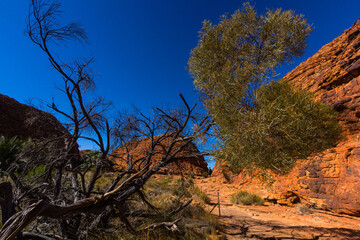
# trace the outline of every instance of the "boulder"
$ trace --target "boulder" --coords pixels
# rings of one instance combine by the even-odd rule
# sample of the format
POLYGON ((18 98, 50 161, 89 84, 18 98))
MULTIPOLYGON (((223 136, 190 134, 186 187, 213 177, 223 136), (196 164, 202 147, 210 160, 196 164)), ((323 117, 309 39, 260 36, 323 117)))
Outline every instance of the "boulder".
MULTIPOLYGON (((164 174, 175 174, 198 175, 202 175, 208 172, 208 168, 203 156, 199 156, 181 159, 181 158, 193 155, 197 155, 200 153, 195 144, 191 143, 174 156, 177 158, 180 158, 180 160, 173 162, 169 164, 157 173, 164 174)), ((133 162, 144 157, 148 154, 151 143, 151 138, 144 138, 142 139, 138 139, 127 143, 127 147, 131 158, 133 162)), ((117 169, 126 168, 127 166, 126 160, 127 158, 127 152, 125 147, 120 147, 113 151, 111 158, 117 166, 117 169)), ((164 156, 164 152, 163 148, 158 145, 154 150, 155 154, 152 156, 151 167, 160 162, 164 156)), ((162 142, 162 146, 168 146, 171 142, 166 138, 162 142)), ((174 147, 175 151, 178 145, 179 146, 183 143, 179 142, 174 147)), ((135 164, 135 169, 139 169, 139 164, 135 164)), ((162 135, 154 137, 156 139, 162 135)))

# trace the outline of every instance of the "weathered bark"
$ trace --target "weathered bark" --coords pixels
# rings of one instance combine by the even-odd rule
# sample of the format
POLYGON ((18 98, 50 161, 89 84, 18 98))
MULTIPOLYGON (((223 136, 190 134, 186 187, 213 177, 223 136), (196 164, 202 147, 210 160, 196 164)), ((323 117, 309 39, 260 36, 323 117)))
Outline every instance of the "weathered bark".
POLYGON ((13 195, 12 191, 12 187, 10 182, 3 182, 1 183, 0 184, 0 203, 2 214, 2 222, 5 223, 14 213, 13 195))
POLYGON ((31 205, 31 206, 24 210, 15 214, 9 219, 5 223, 2 228, 0 234, 0 240, 10 240, 14 239, 17 235, 17 234, 37 217, 43 208, 46 204, 45 202, 41 200, 41 201, 31 205))
POLYGON ((165 222, 155 223, 150 225, 143 230, 150 231, 152 231, 158 228, 162 228, 162 227, 175 232, 176 231, 178 231, 178 227, 175 225, 183 218, 179 218, 172 222, 165 222))
POLYGON ((186 208, 189 204, 190 205, 193 200, 194 199, 192 199, 188 200, 188 201, 184 203, 176 209, 169 213, 168 216, 174 215, 179 212, 186 208))
POLYGON ((145 168, 143 171, 139 172, 120 185, 112 191, 107 193, 100 197, 93 197, 84 199, 67 206, 62 206, 51 204, 41 200, 33 204, 24 210, 13 215, 3 226, 0 232, 0 240, 13 240, 17 234, 28 225, 37 217, 42 216, 57 219, 64 218, 86 212, 101 213, 106 206, 110 204, 114 197, 121 195, 121 202, 125 201, 130 196, 136 192, 135 183, 141 175, 145 173, 145 168))
POLYGON ((25 232, 18 234, 17 239, 22 240, 53 240, 53 239, 43 235, 42 235, 28 232, 25 232))
MULTIPOLYGON (((108 122, 102 117, 108 108, 106 103, 102 100, 94 100, 89 104, 85 104, 84 99, 88 100, 84 93, 93 87, 94 83, 89 66, 92 60, 76 61, 65 65, 49 48, 50 44, 66 42, 70 40, 86 40, 86 34, 79 24, 72 24, 63 26, 57 23, 57 17, 61 12, 59 3, 50 3, 44 0, 32 0, 27 23, 27 33, 30 39, 45 52, 52 66, 63 78, 64 87, 61 91, 66 93, 72 112, 66 113, 59 109, 54 102, 48 106, 68 120, 69 126, 73 126, 72 136, 60 145, 52 143, 55 139, 49 138, 44 139, 46 143, 43 148, 46 160, 46 166, 50 166, 45 182, 50 185, 40 189, 38 185, 28 186, 22 177, 26 170, 19 173, 9 172, 17 191, 33 203, 17 213, 11 212, 4 212, 7 220, 0 231, 0 240, 11 240, 20 235, 22 230, 38 217, 57 219, 57 221, 52 221, 46 228, 55 227, 54 231, 68 238, 69 231, 74 229, 78 233, 83 230, 107 220, 109 216, 101 213, 108 207, 120 210, 129 197, 138 192, 142 200, 151 207, 155 209, 142 194, 140 190, 151 176, 169 163, 177 160, 177 154, 194 139, 197 134, 206 130, 207 116, 201 123, 195 122, 200 130, 190 131, 185 130, 189 121, 196 121, 191 115, 195 106, 190 108, 181 94, 179 94, 186 107, 187 112, 174 113, 170 110, 168 114, 158 108, 158 117, 137 116, 131 131, 118 127, 122 131, 120 136, 131 135, 135 130, 134 138, 138 135, 151 138, 152 142, 151 146, 146 157, 129 162, 128 167, 114 182, 109 189, 101 190, 102 195, 93 197, 99 193, 94 191, 96 184, 102 173, 103 163, 107 159, 110 146, 110 128, 108 122), (73 158, 71 149, 75 148, 78 138, 86 139, 97 145, 101 155, 95 162, 96 169, 90 172, 90 167, 86 170, 82 170, 80 163, 73 158), (152 167, 150 163, 156 151, 156 146, 160 146, 165 153, 160 163, 152 167), (154 136, 157 131, 163 132, 163 137, 156 140, 154 136), (91 130, 91 137, 82 135, 85 129, 91 130), (90 181, 86 184, 85 173, 91 173, 90 181), (136 161, 140 162, 140 169, 134 169, 136 161), (170 140, 170 144, 165 144, 160 141, 165 140, 170 140), (55 226, 54 222, 58 222, 61 228, 55 226), (65 203, 69 205, 55 205, 59 203, 65 203), (89 226, 84 226, 85 222, 89 222, 89 226), (51 154, 47 154, 47 150, 51 150, 51 154), (67 181, 71 177, 71 184, 67 181), (178 147, 179 140, 182 146, 178 147), (51 162, 47 161, 50 155, 51 162), (78 181, 78 173, 81 178, 78 181)), ((32 155, 26 154, 25 158, 30 167, 39 164, 37 153, 41 150, 36 149, 36 154, 32 155)), ((125 213, 120 211, 121 218, 131 231, 135 232, 125 213)), ((32 154, 33 149, 27 150, 32 154)), ((20 202, 21 197, 15 201, 20 202)))

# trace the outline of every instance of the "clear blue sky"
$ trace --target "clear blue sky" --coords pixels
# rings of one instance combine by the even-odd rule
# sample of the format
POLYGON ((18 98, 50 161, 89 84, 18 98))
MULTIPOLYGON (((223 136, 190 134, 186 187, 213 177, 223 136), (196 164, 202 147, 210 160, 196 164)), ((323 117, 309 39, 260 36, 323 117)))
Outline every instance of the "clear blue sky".
MULTIPOLYGON (((77 45, 56 49, 65 56, 93 56, 96 61, 92 68, 98 72, 97 83, 97 94, 102 95, 113 102, 116 108, 120 110, 135 105, 144 110, 153 105, 166 104, 173 105, 179 103, 178 93, 182 92, 190 103, 197 101, 198 96, 194 89, 191 79, 185 68, 191 49, 196 46, 202 21, 208 19, 215 23, 224 12, 231 13, 242 6, 243 1, 237 0, 162 0, 64 0, 63 9, 65 13, 64 22, 80 21, 88 32, 90 45, 77 45)), ((50 101, 54 95, 61 102, 61 96, 54 86, 61 86, 61 80, 56 72, 52 70, 44 54, 24 35, 25 23, 29 0, 0 0, 0 44, 1 48, 0 63, 1 74, 0 93, 14 98, 21 102, 34 98, 50 101)), ((272 9, 281 7, 285 10, 291 9, 298 13, 302 13, 315 28, 308 42, 309 46, 304 56, 294 61, 294 65, 281 70, 282 75, 293 68, 351 26, 360 16, 360 0, 297 0, 259 0, 254 2, 257 10, 262 13, 268 8, 272 9)))

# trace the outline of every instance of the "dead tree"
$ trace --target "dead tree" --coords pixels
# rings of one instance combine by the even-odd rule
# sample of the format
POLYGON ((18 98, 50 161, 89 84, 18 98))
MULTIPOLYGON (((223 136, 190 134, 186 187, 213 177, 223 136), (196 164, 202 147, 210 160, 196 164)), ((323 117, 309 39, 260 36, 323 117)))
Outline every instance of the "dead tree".
MULTIPOLYGON (((200 117, 194 114, 196 105, 190 107, 180 93, 180 97, 184 105, 184 111, 155 109, 153 115, 147 116, 139 112, 116 119, 114 128, 110 127, 105 115, 110 105, 101 98, 88 102, 88 90, 95 88, 92 72, 89 67, 93 60, 74 60, 66 64, 52 50, 53 46, 73 40, 87 41, 86 33, 80 25, 73 23, 64 26, 59 24, 58 17, 61 13, 60 3, 48 3, 43 0, 32 0, 29 13, 26 32, 31 40, 46 54, 52 67, 62 76, 63 86, 60 90, 64 93, 71 109, 70 112, 62 110, 54 101, 47 106, 67 120, 66 124, 70 133, 60 137, 37 140, 27 145, 17 157, 19 161, 8 166, 7 170, 13 183, 6 182, 0 183, 0 191, 3 226, 0 231, 0 240, 23 239, 52 239, 56 238, 79 239, 93 228, 97 228, 109 220, 109 213, 116 210, 120 218, 131 232, 137 233, 123 207, 127 200, 135 194, 147 205, 155 209, 147 199, 142 189, 149 178, 170 163, 180 159, 178 154, 196 138, 206 133, 213 123, 208 115, 200 117), (121 170, 109 188, 98 191, 94 190, 96 183, 103 173, 105 164, 108 160, 112 142, 127 149, 127 167, 121 170), (98 154, 94 162, 89 162, 85 157, 80 157, 77 151, 77 143, 79 139, 91 140, 98 148, 98 154), (127 142, 145 137, 152 140, 144 156, 137 159, 132 158, 127 142), (161 151, 161 160, 153 165, 152 158, 161 151), (29 229, 25 233, 24 228, 29 229)), ((182 159, 195 156, 181 156, 182 159)), ((181 207, 173 212, 181 211, 181 207)), ((189 204, 183 204, 184 208, 189 204)))
MULTIPOLYGON (((184 119, 176 118, 168 113, 160 110, 163 114, 161 118, 168 126, 167 131, 159 137, 155 137, 156 131, 151 127, 146 131, 142 128, 141 133, 152 136, 152 143, 148 150, 148 154, 142 158, 130 161, 131 155, 129 154, 129 167, 119 172, 119 177, 115 179, 111 187, 101 194, 92 192, 88 198, 88 192, 83 192, 79 189, 74 189, 74 192, 80 191, 82 200, 77 200, 70 204, 62 205, 53 203, 57 199, 50 199, 50 202, 42 199, 31 199, 33 203, 12 216, 4 225, 0 232, 0 239, 14 239, 21 231, 38 217, 44 217, 54 219, 65 220, 84 213, 93 215, 90 225, 96 227, 99 220, 106 211, 106 207, 110 206, 120 212, 122 211, 122 207, 127 199, 134 194, 144 195, 142 188, 148 179, 154 174, 171 162, 178 160, 177 155, 200 134, 207 130, 210 122, 209 118, 205 118, 198 123, 196 131, 191 131, 187 128, 194 108, 190 108, 184 100, 184 102, 187 107, 187 113, 184 119), (150 164, 153 156, 158 153, 153 150, 160 148, 162 152, 162 160, 150 168, 150 164), (137 171, 133 169, 136 162, 141 162, 137 171), (187 134, 187 129, 192 134, 187 134), (175 125, 171 124, 173 120, 175 125), (173 132, 176 127, 177 131, 173 132)), ((8 206, 11 196, 9 189, 9 183, 3 183, 6 188, 0 188, 4 196, 9 196, 9 198, 5 199, 3 207, 8 206)), ((122 219, 129 228, 135 231, 126 216, 122 214, 122 219)), ((142 122, 148 126, 157 126, 148 120, 142 122)), ((144 203, 151 205, 143 196, 144 203)), ((70 170, 71 173, 75 172, 77 174, 76 170, 70 170)), ((180 157, 182 159, 193 156, 180 157)), ((179 212, 176 208, 173 212, 179 212)))

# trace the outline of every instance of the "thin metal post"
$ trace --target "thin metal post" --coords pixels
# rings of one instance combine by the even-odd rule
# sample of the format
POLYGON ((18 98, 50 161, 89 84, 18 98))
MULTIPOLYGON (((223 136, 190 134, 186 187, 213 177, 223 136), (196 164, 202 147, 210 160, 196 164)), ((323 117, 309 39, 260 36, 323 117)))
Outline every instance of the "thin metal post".
POLYGON ((219 190, 218 193, 218 202, 219 212, 219 216, 221 216, 220 203, 219 190))

